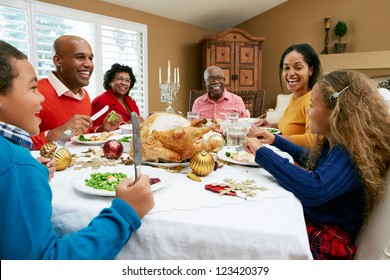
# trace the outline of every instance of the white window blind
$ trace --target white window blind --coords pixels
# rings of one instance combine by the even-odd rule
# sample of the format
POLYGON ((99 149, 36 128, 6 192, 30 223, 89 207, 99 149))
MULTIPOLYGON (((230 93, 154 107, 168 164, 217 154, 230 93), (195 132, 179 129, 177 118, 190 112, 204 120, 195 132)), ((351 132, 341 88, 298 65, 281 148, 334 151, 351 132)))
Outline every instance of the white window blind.
POLYGON ((110 69, 111 65, 117 62, 123 64, 125 64, 131 67, 136 78, 136 83, 130 93, 131 95, 136 101, 140 111, 145 111, 143 107, 143 101, 144 83, 143 74, 145 70, 142 58, 144 57, 144 49, 143 40, 144 42, 143 34, 139 32, 121 28, 111 27, 113 26, 102 25, 102 42, 103 64, 103 69, 110 69))
POLYGON ((29 51, 28 44, 29 46, 28 37, 27 18, 27 14, 25 10, 11 7, 0 6, 0 40, 6 41, 14 46, 24 53, 29 56, 29 51))
POLYGON ((62 35, 70 34, 82 37, 88 41, 93 49, 95 69, 87 89, 92 99, 103 92, 103 75, 115 63, 125 64, 132 68, 137 81, 130 94, 136 101, 142 115, 148 115, 147 81, 145 73, 147 73, 147 26, 136 23, 84 12, 31 0, 17 0, 11 1, 0 0, 0 39, 13 45, 28 55, 29 59, 36 69, 39 78, 47 77, 48 73, 54 69, 52 58, 52 46, 55 39, 62 35))

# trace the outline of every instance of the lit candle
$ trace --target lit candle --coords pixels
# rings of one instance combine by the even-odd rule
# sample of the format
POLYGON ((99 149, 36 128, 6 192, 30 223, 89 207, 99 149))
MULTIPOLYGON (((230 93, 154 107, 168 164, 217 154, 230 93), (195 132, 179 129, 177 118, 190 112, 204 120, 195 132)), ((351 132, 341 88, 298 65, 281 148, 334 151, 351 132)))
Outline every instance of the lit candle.
POLYGON ((174 83, 176 83, 176 67, 174 67, 174 83))
POLYGON ((170 72, 171 74, 170 69, 170 60, 168 60, 168 70, 167 68, 168 74, 168 82, 170 82, 170 72))
POLYGON ((159 69, 159 84, 163 83, 162 82, 161 71, 161 66, 159 69))
POLYGON ((179 67, 177 67, 177 83, 180 84, 180 80, 179 71, 179 67))
POLYGON ((328 16, 324 18, 325 26, 325 28, 330 28, 330 16, 328 16))

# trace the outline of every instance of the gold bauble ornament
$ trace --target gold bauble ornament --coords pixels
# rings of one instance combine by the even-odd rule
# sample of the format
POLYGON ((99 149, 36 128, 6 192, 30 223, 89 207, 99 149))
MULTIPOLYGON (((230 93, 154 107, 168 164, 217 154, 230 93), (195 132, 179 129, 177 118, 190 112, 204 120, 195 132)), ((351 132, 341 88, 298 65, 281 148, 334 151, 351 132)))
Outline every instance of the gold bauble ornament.
POLYGON ((50 142, 43 145, 40 150, 40 155, 43 157, 48 158, 52 158, 57 148, 57 146, 54 142, 50 142))
POLYGON ((55 155, 56 163, 56 171, 60 171, 66 169, 71 163, 72 157, 70 152, 65 148, 61 148, 59 149, 58 149, 55 155))
POLYGON ((209 153, 205 151, 200 151, 202 152, 198 152, 193 155, 190 161, 190 166, 194 174, 198 175, 199 176, 205 176, 209 174, 214 170, 215 164, 214 157, 209 153))

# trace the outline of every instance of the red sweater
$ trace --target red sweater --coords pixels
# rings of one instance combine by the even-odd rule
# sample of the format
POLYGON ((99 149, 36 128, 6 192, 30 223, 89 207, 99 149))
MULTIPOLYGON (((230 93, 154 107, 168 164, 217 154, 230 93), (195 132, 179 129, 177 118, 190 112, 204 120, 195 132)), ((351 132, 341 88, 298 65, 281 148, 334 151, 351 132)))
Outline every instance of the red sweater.
POLYGON ((59 97, 47 78, 38 81, 38 91, 46 98, 42 104, 42 109, 39 114, 42 121, 40 125, 40 134, 32 137, 34 145, 34 149, 38 150, 48 141, 45 135, 46 131, 53 129, 64 124, 76 114, 91 116, 91 102, 87 91, 83 100, 78 100, 63 95, 59 97))
MULTIPOLYGON (((131 118, 131 114, 121 105, 110 88, 104 92, 100 95, 95 98, 92 102, 92 114, 94 114, 107 105, 109 106, 109 112, 114 111, 118 114, 120 114, 124 122, 128 122, 131 118)), ((131 112, 135 112, 140 115, 139 109, 136 104, 135 100, 129 96, 125 96, 125 101, 129 108, 130 108, 131 112)), ((92 123, 94 127, 101 126, 106 115, 107 114, 103 114, 103 115, 92 123)))

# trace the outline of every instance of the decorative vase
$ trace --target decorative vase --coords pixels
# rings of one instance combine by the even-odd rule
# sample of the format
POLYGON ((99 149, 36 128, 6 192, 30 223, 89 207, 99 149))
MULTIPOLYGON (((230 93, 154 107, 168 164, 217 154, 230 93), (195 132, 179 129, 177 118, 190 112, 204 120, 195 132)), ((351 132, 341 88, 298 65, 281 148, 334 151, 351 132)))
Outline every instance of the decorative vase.
POLYGON ((346 43, 336 42, 338 43, 334 43, 335 51, 337 53, 344 53, 346 47, 346 43))

